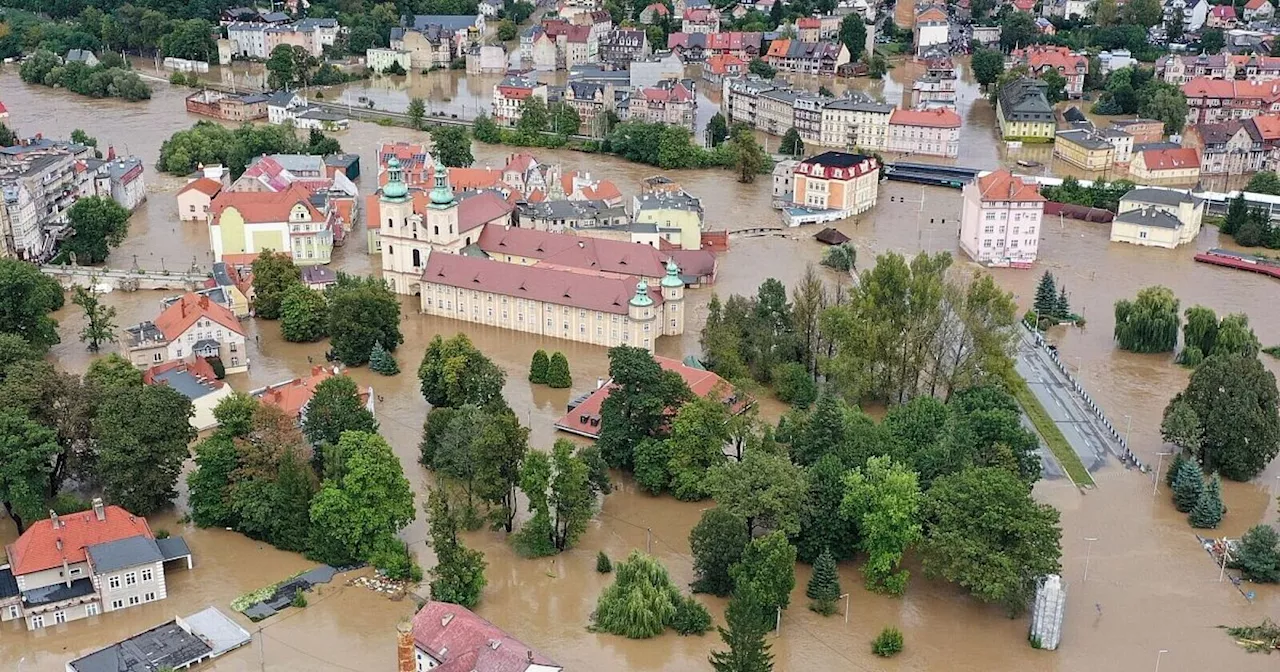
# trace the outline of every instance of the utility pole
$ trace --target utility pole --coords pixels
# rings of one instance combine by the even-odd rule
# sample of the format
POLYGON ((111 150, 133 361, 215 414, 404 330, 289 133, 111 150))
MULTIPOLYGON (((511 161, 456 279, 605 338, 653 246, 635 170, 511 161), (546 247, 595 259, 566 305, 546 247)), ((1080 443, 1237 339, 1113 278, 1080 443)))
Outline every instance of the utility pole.
POLYGON ((1171 450, 1168 452, 1164 452, 1158 453, 1158 460, 1156 469, 1154 473, 1153 484, 1153 496, 1157 494, 1163 457, 1174 454, 1171 450))
POLYGON ((1086 558, 1086 563, 1082 583, 1087 582, 1087 578, 1091 555, 1092 543, 1099 539, 1095 537, 1084 538, 1088 543, 1086 558))

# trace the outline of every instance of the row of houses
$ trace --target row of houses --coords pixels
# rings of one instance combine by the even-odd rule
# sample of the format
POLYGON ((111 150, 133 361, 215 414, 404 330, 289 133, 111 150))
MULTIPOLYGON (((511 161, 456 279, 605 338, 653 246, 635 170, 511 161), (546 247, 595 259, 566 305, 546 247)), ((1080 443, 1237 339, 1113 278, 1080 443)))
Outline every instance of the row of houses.
POLYGON ((1156 73, 1161 80, 1171 84, 1182 85, 1198 78, 1263 81, 1280 78, 1280 58, 1267 55, 1251 54, 1234 55, 1224 51, 1218 54, 1181 55, 1173 54, 1160 57, 1155 63, 1156 73))
POLYGON ((1280 113, 1280 80, 1255 81, 1198 77, 1182 85, 1182 89, 1187 101, 1187 124, 1218 123, 1225 121, 1246 119, 1263 114, 1280 113))
POLYGON ((340 31, 338 20, 331 18, 307 18, 292 22, 232 22, 225 25, 232 56, 266 60, 275 48, 283 45, 303 47, 311 56, 318 58, 324 56, 324 48, 334 44, 340 31))
POLYGON ((959 132, 962 122, 958 114, 945 107, 928 110, 905 110, 872 99, 864 94, 850 92, 840 99, 789 89, 755 77, 739 77, 723 79, 722 108, 732 124, 738 122, 780 136, 793 127, 807 144, 870 151, 887 151, 953 157, 959 154, 959 132))
POLYGON ((349 128, 350 120, 346 115, 332 112, 318 106, 310 104, 306 98, 294 92, 280 91, 264 94, 253 93, 243 94, 230 93, 209 89, 203 89, 186 96, 185 109, 190 113, 231 122, 244 122, 262 120, 275 124, 290 123, 302 130, 342 131, 349 128))
POLYGON ((574 13, 571 18, 546 18, 540 24, 527 28, 520 36, 520 56, 523 64, 538 70, 555 70, 572 68, 577 65, 602 62, 602 49, 607 42, 611 63, 622 65, 649 52, 648 42, 643 31, 626 29, 615 34, 610 14, 602 9, 586 12, 574 13))
POLYGON ((486 21, 483 12, 475 15, 415 15, 404 20, 400 26, 391 29, 389 37, 390 51, 407 54, 410 69, 419 71, 449 67, 457 59, 464 58, 470 45, 478 43, 485 33, 486 21))
POLYGON ((515 126, 521 117, 526 100, 537 99, 546 104, 562 102, 573 108, 579 116, 580 127, 576 129, 555 129, 563 132, 596 134, 604 112, 612 112, 621 122, 630 120, 676 125, 695 131, 697 106, 696 85, 692 80, 679 78, 679 67, 673 68, 674 76, 645 85, 632 86, 631 82, 636 79, 625 70, 601 71, 599 77, 593 75, 572 75, 565 87, 551 86, 538 81, 526 73, 510 74, 494 86, 491 111, 494 122, 507 127, 515 126))

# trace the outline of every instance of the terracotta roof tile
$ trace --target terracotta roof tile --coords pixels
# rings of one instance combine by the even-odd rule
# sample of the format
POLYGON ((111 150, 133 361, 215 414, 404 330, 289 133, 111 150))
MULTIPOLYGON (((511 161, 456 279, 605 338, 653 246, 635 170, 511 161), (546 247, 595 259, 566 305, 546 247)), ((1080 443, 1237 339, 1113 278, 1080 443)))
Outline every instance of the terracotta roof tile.
POLYGON ((895 108, 890 117, 889 123, 903 125, 938 128, 959 128, 962 124, 961 117, 953 110, 942 108, 931 110, 908 110, 895 108))
POLYGON ((192 190, 196 190, 210 197, 216 196, 222 189, 222 184, 219 182, 210 178, 201 177, 188 183, 179 190, 178 195, 192 190))
POLYGON ((310 401, 314 394, 316 386, 325 380, 334 376, 333 370, 324 366, 313 366, 310 376, 296 378, 285 382, 269 386, 253 392, 254 396, 264 403, 278 407, 289 417, 300 417, 304 406, 310 401))
POLYGON ((430 601, 414 615, 412 630, 415 645, 442 662, 434 672, 525 672, 531 664, 558 670, 562 669, 558 664, 466 608, 455 604, 430 601))
POLYGON ((1037 185, 1032 182, 1027 182, 1013 175, 1007 169, 1000 169, 978 179, 977 186, 984 201, 1019 202, 1033 202, 1046 200, 1040 193, 1037 185))
POLYGON ((162 332, 167 340, 175 341, 200 319, 209 319, 218 323, 232 332, 243 335, 243 328, 231 310, 211 300, 206 296, 187 292, 178 300, 165 309, 154 321, 155 326, 162 332))
POLYGON ((646 244, 529 229, 489 226, 484 229, 477 243, 481 249, 492 257, 510 256, 537 259, 544 265, 611 274, 616 277, 640 276, 650 278, 660 278, 666 274, 665 263, 671 257, 646 244))
POLYGON ((104 520, 98 520, 93 509, 57 517, 60 524, 56 529, 50 519, 35 520, 17 540, 6 548, 14 576, 21 575, 61 566, 63 562, 77 563, 86 561, 85 549, 92 545, 139 536, 154 538, 145 518, 133 515, 119 506, 109 505, 104 508, 104 520))
MULTIPOLYGON (((424 282, 503 295, 613 314, 625 315, 628 311, 628 302, 636 293, 637 279, 630 277, 620 279, 597 272, 528 266, 469 256, 436 253, 429 256, 422 278, 424 282), (589 281, 584 275, 593 277, 589 281)), ((663 303, 660 290, 655 286, 648 292, 656 305, 663 303)))
POLYGON ((1180 148, 1178 149, 1156 150, 1148 150, 1140 153, 1147 170, 1179 170, 1200 167, 1200 159, 1198 151, 1193 148, 1180 148))
POLYGON ((225 191, 219 194, 211 203, 211 211, 216 221, 227 208, 234 207, 248 223, 272 223, 289 221, 291 212, 295 205, 301 204, 305 207, 312 222, 324 222, 325 218, 310 202, 311 191, 298 184, 292 184, 286 189, 279 192, 251 192, 225 191))

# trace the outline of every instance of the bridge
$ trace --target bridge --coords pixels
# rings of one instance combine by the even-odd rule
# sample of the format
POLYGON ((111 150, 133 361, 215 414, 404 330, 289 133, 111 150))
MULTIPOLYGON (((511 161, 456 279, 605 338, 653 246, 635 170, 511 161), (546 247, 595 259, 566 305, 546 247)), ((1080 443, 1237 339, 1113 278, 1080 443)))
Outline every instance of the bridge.
POLYGON ((204 283, 212 276, 209 272, 193 267, 184 271, 160 271, 137 269, 128 270, 72 265, 61 265, 47 264, 40 267, 41 272, 56 279, 65 290, 76 286, 91 287, 101 285, 109 285, 114 289, 125 291, 152 290, 174 290, 193 291, 204 287, 204 283))

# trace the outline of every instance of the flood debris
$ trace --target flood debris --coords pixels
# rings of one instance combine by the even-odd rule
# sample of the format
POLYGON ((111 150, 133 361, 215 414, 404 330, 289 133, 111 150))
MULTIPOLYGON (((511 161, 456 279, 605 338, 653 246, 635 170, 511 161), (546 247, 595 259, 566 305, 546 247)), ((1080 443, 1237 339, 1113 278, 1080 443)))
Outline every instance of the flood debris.
POLYGON ((1268 654, 1273 650, 1280 649, 1280 626, 1267 617, 1259 625, 1238 627, 1218 626, 1226 629, 1228 635, 1235 639, 1236 643, 1249 652, 1264 652, 1268 654))

